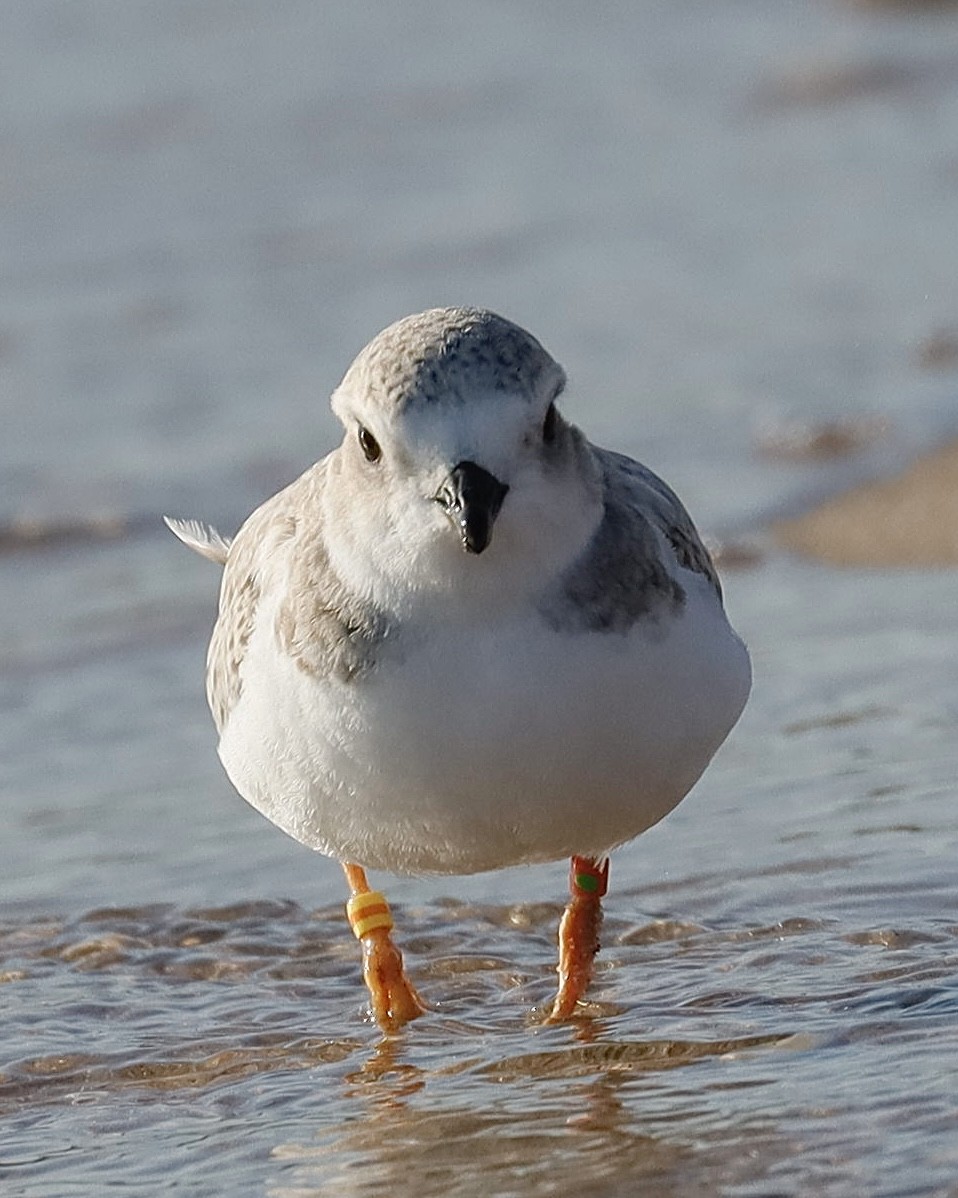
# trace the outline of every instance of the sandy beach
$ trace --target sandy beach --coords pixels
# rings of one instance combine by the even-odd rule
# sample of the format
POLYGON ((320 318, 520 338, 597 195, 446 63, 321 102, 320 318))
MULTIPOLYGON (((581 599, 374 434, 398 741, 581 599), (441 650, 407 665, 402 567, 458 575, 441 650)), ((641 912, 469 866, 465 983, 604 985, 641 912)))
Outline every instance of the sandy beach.
POLYGON ((891 478, 872 481, 822 503, 800 516, 775 522, 772 531, 777 543, 792 551, 838 566, 933 568, 958 565, 958 439, 919 458, 899 474, 891 478))

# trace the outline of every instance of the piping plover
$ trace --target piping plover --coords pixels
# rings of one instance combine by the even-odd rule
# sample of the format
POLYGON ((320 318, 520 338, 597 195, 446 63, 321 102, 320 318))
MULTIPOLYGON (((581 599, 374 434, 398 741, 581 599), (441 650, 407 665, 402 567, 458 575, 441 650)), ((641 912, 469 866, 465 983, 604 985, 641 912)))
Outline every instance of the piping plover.
POLYGON ((350 888, 349 920, 362 945, 373 1014, 391 1032, 424 1011, 391 938, 392 918, 384 896, 367 885, 366 867, 406 873, 460 874, 570 857, 572 894, 560 927, 559 989, 549 1019, 573 1014, 591 978, 610 852, 658 822, 688 793, 736 722, 751 688, 748 652, 726 619, 717 572, 684 507, 667 485, 639 462, 593 445, 556 407, 566 376, 534 336, 486 309, 443 308, 408 317, 383 330, 354 360, 331 402, 346 431, 342 444, 254 512, 231 542, 196 521, 167 521, 183 542, 226 567, 208 658, 207 689, 225 769, 239 793, 290 836, 342 862, 350 888))

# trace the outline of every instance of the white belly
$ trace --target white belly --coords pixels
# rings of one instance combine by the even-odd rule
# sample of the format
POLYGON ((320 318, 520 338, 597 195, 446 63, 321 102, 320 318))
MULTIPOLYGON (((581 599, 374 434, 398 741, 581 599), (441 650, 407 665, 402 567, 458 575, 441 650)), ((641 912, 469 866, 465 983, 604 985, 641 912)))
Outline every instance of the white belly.
POLYGON ((243 692, 224 730, 219 752, 230 778, 244 797, 291 836, 333 857, 395 872, 460 874, 581 854, 597 856, 641 833, 670 811, 694 784, 740 715, 751 683, 748 656, 710 591, 689 589, 688 604, 679 620, 637 624, 629 633, 559 633, 535 619, 477 627, 474 623, 405 633, 374 673, 351 682, 322 682, 279 654, 270 619, 260 620, 243 667, 243 692))

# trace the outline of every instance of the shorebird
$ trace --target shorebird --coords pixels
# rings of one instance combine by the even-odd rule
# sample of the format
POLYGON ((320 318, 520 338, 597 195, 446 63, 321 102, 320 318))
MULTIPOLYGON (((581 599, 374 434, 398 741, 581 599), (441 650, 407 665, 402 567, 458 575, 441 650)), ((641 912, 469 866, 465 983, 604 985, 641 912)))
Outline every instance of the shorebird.
POLYGON ((389 1033, 425 1011, 394 943, 389 904, 367 881, 366 869, 417 874, 462 874, 570 858, 570 897, 559 928, 559 987, 547 1019, 560 1022, 577 1012, 591 978, 611 851, 657 823, 689 792, 738 719, 750 690, 749 654, 726 618, 718 575, 692 521, 673 491, 643 464, 594 445, 559 412, 565 373, 532 335, 491 311, 441 307, 402 319, 376 336, 356 357, 331 399, 346 432, 340 445, 254 512, 231 541, 196 521, 167 520, 184 543, 224 566, 219 611, 208 652, 207 691, 226 772, 241 795, 291 837, 342 862, 349 888, 348 919, 362 946, 372 1013, 389 1033))

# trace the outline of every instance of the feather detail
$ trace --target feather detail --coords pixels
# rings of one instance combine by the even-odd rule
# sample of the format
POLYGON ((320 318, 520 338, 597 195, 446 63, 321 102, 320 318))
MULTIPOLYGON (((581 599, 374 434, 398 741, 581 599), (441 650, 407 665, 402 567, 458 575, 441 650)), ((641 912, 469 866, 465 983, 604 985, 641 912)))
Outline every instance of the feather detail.
POLYGON ((185 520, 164 516, 163 520, 173 533, 186 545, 202 556, 223 566, 227 561, 231 540, 224 537, 214 528, 196 520, 185 520))

